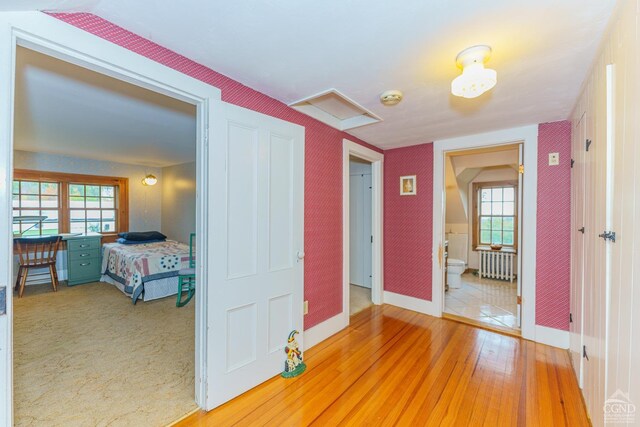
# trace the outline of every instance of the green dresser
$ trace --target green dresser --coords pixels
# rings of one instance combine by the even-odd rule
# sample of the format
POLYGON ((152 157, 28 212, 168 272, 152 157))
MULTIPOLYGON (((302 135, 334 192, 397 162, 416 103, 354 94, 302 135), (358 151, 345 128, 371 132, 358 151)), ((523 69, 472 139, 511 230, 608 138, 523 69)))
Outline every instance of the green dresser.
POLYGON ((99 281, 101 277, 101 266, 102 262, 101 251, 101 243, 102 235, 95 233, 90 233, 85 235, 71 236, 63 238, 67 244, 67 285, 72 286, 85 283, 99 281))

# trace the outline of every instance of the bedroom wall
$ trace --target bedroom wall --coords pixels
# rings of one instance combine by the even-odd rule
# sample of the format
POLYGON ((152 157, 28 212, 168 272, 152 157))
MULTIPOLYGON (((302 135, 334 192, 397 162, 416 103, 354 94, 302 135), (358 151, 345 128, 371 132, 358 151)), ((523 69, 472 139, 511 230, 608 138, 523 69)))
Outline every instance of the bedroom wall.
POLYGON ((161 224, 161 196, 162 190, 160 185, 150 186, 144 186, 140 181, 149 173, 156 175, 161 182, 162 178, 162 170, 158 168, 96 160, 92 160, 54 154, 39 153, 14 150, 14 168, 69 173, 124 177, 129 179, 129 229, 133 231, 160 230, 161 224))
POLYGON ((190 232, 195 232, 196 220, 196 162, 191 162, 162 168, 162 210, 161 221, 162 225, 161 230, 170 239, 179 241, 188 244, 190 232))
POLYGON ((379 152, 382 150, 303 114, 272 98, 219 73, 99 17, 88 13, 65 13, 51 16, 139 54, 220 89, 223 101, 304 126, 305 130, 305 273, 304 277, 305 283, 304 298, 309 301, 309 311, 305 318, 305 330, 342 313, 342 168, 341 170, 343 137, 379 152))

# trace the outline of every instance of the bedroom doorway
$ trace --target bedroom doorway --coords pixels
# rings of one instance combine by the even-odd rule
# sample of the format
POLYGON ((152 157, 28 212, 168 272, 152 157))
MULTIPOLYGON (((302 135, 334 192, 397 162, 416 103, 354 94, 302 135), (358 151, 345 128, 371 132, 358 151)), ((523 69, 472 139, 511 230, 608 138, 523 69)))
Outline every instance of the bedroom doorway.
POLYGON ((28 242, 48 236, 60 238, 56 264, 58 287, 54 293, 48 276, 39 281, 23 274, 22 286, 13 305, 15 425, 34 423, 45 425, 72 424, 81 413, 85 423, 98 425, 114 420, 127 424, 166 424, 198 408, 195 399, 195 309, 197 297, 185 304, 189 292, 179 292, 179 271, 192 268, 196 226, 196 151, 197 123, 195 106, 18 45, 16 52, 15 108, 13 159, 13 234, 17 241, 28 242), (182 294, 181 303, 177 308, 177 293, 182 294))
MULTIPOLYGON (((199 192, 196 198, 195 215, 195 230, 198 236, 196 252, 200 259, 206 259, 209 245, 207 230, 208 215, 202 215, 210 209, 206 190, 210 159, 206 155, 205 143, 209 133, 208 124, 211 110, 220 99, 220 93, 218 89, 156 63, 83 31, 75 29, 44 14, 38 13, 7 14, 0 19, 7 46, 12 42, 13 49, 3 49, 0 53, 0 61, 3 65, 3 106, 0 110, 0 119, 7 131, 1 135, 3 151, 0 166, 4 183, 13 183, 15 117, 13 104, 17 54, 19 49, 25 48, 122 82, 192 105, 195 115, 191 117, 196 123, 194 137, 189 141, 196 151, 196 184, 199 192)), ((14 348, 14 320, 17 298, 13 297, 14 270, 12 251, 12 224, 1 221, 0 226, 1 236, 0 256, 8 261, 9 268, 2 270, 0 294, 0 405, 1 423, 9 425, 26 421, 15 418, 14 403, 25 396, 14 388, 14 361, 24 356, 14 348)), ((207 407, 206 392, 206 367, 208 359, 208 334, 205 326, 206 316, 207 287, 200 287, 188 310, 180 310, 189 317, 192 325, 190 334, 191 350, 187 357, 193 372, 189 394, 193 407, 207 407)), ((70 184, 82 184, 84 203, 95 203, 95 197, 103 198, 107 206, 113 198, 108 184, 98 185, 99 196, 93 194, 95 183, 73 180, 60 186, 55 193, 50 186, 46 189, 37 184, 38 194, 33 194, 26 185, 24 194, 52 204, 54 199, 65 200, 72 195, 63 193, 71 189, 70 184)), ((16 206, 10 201, 22 198, 22 184, 5 186, 8 192, 0 191, 0 215, 10 219, 16 206)), ((73 312, 78 319, 76 326, 78 335, 84 335, 85 317, 94 317, 93 322, 101 319, 92 313, 73 312)), ((120 293, 119 298, 125 298, 124 305, 117 305, 127 313, 113 313, 124 321, 137 308, 120 293)), ((196 270, 202 279, 208 276, 208 266, 196 258, 196 270)), ((56 294, 68 298, 71 289, 89 289, 90 285, 65 288, 64 283, 56 294)), ((98 226, 103 227, 112 222, 110 218, 101 216, 98 226)), ((59 367, 73 366, 72 359, 61 359, 59 367)), ((52 231, 53 227, 50 221, 35 229, 52 231)), ((54 210, 55 206, 25 206, 39 210, 54 210)), ((142 179, 154 173, 147 170, 134 184, 142 185, 142 179)), ((110 105, 115 113, 127 114, 116 105, 110 105)), ((81 242, 81 249, 92 249, 92 243, 81 242)), ((96 364, 95 376, 104 374, 102 367, 96 364)), ((135 380, 136 372, 128 371, 129 378, 135 380)), ((154 202, 152 194, 145 200, 150 205, 154 202)), ((54 348, 65 347, 62 339, 54 348)), ((89 125, 79 119, 78 127, 89 125)), ((86 132, 86 140, 92 139, 92 133, 86 132)), ((84 261, 77 262, 87 268, 89 264, 84 261)), ((82 280, 92 275, 85 271, 82 280)), ((95 352, 90 358, 99 357, 101 353, 95 352)), ((49 318, 44 327, 51 329, 49 318)), ((39 296, 34 287, 31 296, 39 296)), ((75 414, 59 412, 63 417, 75 414)), ((49 215, 28 215, 39 216, 56 219, 49 215)), ((118 386, 117 382, 110 381, 110 386, 118 386)), ((142 214, 152 215, 151 209, 142 214)), ((75 413, 78 418, 87 414, 75 413)), ((50 287, 46 294, 53 294, 50 287)), ((123 373, 121 365, 117 373, 123 373)), ((162 317, 156 323, 164 321, 162 317)))
POLYGON ((522 253, 519 249, 522 190, 520 168, 522 161, 521 144, 500 146, 445 152, 445 232, 444 255, 445 264, 444 283, 444 316, 489 328, 517 334, 520 330, 521 312, 520 308, 521 290, 518 269, 522 253))

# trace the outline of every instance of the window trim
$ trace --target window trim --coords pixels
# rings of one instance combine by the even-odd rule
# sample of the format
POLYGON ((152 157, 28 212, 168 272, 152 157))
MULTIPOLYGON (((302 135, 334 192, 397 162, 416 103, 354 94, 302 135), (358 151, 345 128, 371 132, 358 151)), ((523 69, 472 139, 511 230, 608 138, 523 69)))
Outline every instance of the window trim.
POLYGON ((472 196, 473 220, 472 229, 473 227, 472 240, 473 250, 476 252, 479 246, 487 246, 479 244, 479 231, 480 223, 479 219, 480 215, 479 204, 479 199, 478 195, 481 189, 486 188, 506 187, 513 186, 515 191, 514 220, 514 245, 502 245, 506 248, 512 248, 517 251, 518 247, 518 225, 519 219, 518 202, 519 198, 518 185, 518 180, 501 180, 503 181, 474 182, 472 186, 472 196))
POLYGON ((70 227, 69 190, 69 184, 112 185, 118 187, 117 196, 117 230, 112 233, 100 233, 106 238, 115 240, 119 232, 127 231, 129 227, 128 178, 120 177, 79 174, 42 171, 23 169, 14 169, 13 176, 13 180, 41 181, 48 182, 56 182, 60 183, 59 192, 59 233, 69 233, 70 227))

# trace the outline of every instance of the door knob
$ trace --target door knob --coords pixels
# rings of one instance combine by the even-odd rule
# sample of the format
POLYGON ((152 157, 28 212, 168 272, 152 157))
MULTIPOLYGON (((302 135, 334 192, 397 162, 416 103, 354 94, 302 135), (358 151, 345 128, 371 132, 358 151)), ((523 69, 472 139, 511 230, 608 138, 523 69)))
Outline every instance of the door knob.
POLYGON ((298 251, 297 254, 297 258, 300 260, 304 258, 305 257, 305 253, 302 251, 298 251))

